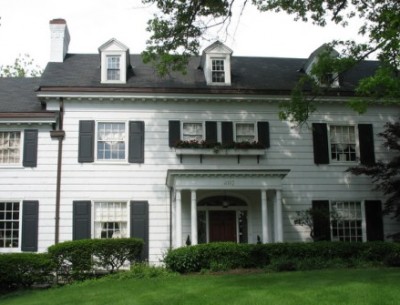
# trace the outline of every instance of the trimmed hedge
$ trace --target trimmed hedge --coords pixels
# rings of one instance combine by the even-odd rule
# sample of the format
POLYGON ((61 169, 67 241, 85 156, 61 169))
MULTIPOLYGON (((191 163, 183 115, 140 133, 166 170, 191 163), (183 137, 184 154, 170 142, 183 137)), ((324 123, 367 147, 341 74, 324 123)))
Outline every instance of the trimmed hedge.
POLYGON ((53 263, 47 254, 23 253, 11 253, 7 254, 0 254, 0 290, 7 291, 23 287, 29 287, 35 284, 47 284, 52 282, 53 263))
POLYGON ((63 277, 65 281, 85 279, 94 276, 95 270, 101 268, 103 271, 111 273, 119 269, 127 262, 135 262, 140 260, 140 256, 143 246, 143 240, 134 238, 123 238, 119 239, 92 239, 72 241, 68 241, 49 247, 48 252, 56 267, 57 274, 63 277))
POLYGON ((312 269, 323 268, 331 266, 351 266, 357 264, 385 264, 391 266, 397 266, 400 253, 400 244, 396 243, 378 242, 356 243, 334 242, 319 242, 317 243, 292 243, 258 244, 213 243, 179 248, 169 251, 164 258, 164 262, 167 268, 179 273, 198 272, 202 270, 225 270, 237 268, 263 268, 270 264, 274 265, 277 271, 283 270, 312 269))

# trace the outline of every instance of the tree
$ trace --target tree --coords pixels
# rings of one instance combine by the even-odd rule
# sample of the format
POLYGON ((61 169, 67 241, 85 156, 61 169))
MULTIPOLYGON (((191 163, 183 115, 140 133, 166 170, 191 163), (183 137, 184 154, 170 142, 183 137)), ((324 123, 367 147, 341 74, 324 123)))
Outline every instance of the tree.
POLYGON ((36 77, 40 76, 42 72, 39 66, 35 64, 33 59, 28 54, 20 55, 17 57, 12 65, 0 66, 0 77, 36 77))
POLYGON ((394 123, 386 123, 384 132, 378 134, 385 139, 383 145, 393 154, 391 160, 387 162, 379 161, 375 164, 365 165, 359 165, 348 169, 347 171, 355 175, 365 175, 371 177, 376 189, 382 191, 386 198, 384 204, 384 208, 383 212, 387 214, 392 214, 396 220, 400 221, 400 120, 394 123))
MULTIPOLYGON (((323 94, 328 88, 322 90, 317 88, 315 81, 319 76, 331 74, 338 75, 365 59, 372 54, 376 54, 382 64, 380 69, 373 75, 362 80, 355 91, 360 98, 353 100, 351 105, 360 112, 364 111, 368 101, 365 97, 370 97, 388 102, 399 103, 400 91, 400 79, 398 70, 400 66, 400 1, 396 0, 280 0, 251 0, 251 4, 256 6, 259 11, 283 11, 294 16, 295 20, 310 21, 319 26, 325 26, 329 21, 346 26, 354 18, 359 18, 363 22, 359 29, 359 34, 367 40, 363 43, 358 43, 354 40, 346 41, 337 40, 330 43, 331 48, 343 48, 340 56, 333 58, 329 56, 324 56, 313 69, 314 77, 305 77, 300 79, 298 85, 294 88, 291 101, 281 104, 280 117, 301 124, 306 122, 312 112, 316 110, 315 102, 316 96, 323 94), (305 87, 311 84, 313 89, 308 93, 303 92, 305 87)), ((217 26, 228 25, 232 17, 234 0, 142 0, 144 4, 155 3, 161 12, 148 22, 148 29, 152 34, 142 55, 145 62, 152 62, 156 67, 160 75, 164 75, 171 71, 180 71, 184 72, 190 56, 199 54, 200 39, 210 29, 217 26)), ((242 13, 249 0, 242 0, 242 13)))

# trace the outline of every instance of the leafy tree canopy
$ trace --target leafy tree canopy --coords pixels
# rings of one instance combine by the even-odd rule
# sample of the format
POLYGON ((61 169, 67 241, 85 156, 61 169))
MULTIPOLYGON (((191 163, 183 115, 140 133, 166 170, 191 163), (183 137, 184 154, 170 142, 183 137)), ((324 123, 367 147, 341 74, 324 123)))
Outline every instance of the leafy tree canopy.
MULTIPOLYGON (((330 74, 338 75, 362 60, 373 54, 381 61, 382 65, 375 75, 363 79, 356 90, 356 94, 361 97, 352 102, 352 106, 360 112, 364 111, 367 104, 365 97, 371 97, 389 102, 399 102, 400 92, 400 80, 399 76, 400 58, 400 1, 396 0, 251 0, 242 0, 243 9, 248 4, 256 6, 259 11, 283 11, 294 16, 295 20, 309 21, 319 26, 325 26, 329 21, 346 26, 354 18, 359 18, 362 22, 358 33, 366 39, 362 44, 352 40, 345 41, 337 40, 330 42, 330 48, 339 48, 343 51, 339 56, 334 58, 327 56, 320 60, 313 71, 315 77, 308 77, 300 78, 298 85, 293 91, 292 100, 281 105, 280 117, 299 123, 305 123, 310 115, 316 108, 314 101, 316 96, 325 93, 315 84, 318 76, 330 74), (303 89, 305 85, 309 86, 313 88, 307 95, 303 89)), ((156 4, 161 13, 148 21, 148 29, 152 34, 142 55, 145 62, 152 62, 156 67, 160 75, 164 75, 171 71, 180 71, 184 72, 190 56, 199 54, 200 40, 212 27, 230 23, 232 17, 234 0, 141 0, 146 4, 156 4)))
POLYGON ((0 66, 0 77, 36 77, 40 76, 42 72, 39 66, 35 64, 33 59, 27 54, 23 54, 25 55, 20 55, 15 59, 14 63, 10 65, 0 66))

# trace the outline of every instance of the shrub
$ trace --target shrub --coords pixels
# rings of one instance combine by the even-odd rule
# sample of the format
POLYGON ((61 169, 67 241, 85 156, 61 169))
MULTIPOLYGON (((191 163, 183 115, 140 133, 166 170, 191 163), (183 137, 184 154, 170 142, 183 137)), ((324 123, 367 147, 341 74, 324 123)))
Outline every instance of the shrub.
POLYGON ((132 238, 125 238, 121 239, 102 239, 96 240, 92 243, 93 249, 93 254, 96 258, 95 265, 104 268, 112 273, 115 271, 120 269, 125 263, 130 262, 134 262, 139 261, 143 245, 143 241, 138 239, 132 238))
POLYGON ((6 291, 22 287, 29 287, 35 284, 47 284, 52 282, 52 277, 53 265, 51 260, 47 254, 23 253, 12 253, 8 254, 0 254, 0 290, 6 291))
POLYGON ((143 241, 133 238, 123 238, 119 239, 92 239, 72 241, 68 241, 49 247, 48 252, 56 266, 57 273, 64 281, 81 280, 88 278, 93 277, 96 269, 100 268, 107 272, 113 272, 122 267, 125 263, 138 261, 143 245, 143 241))
POLYGON ((129 271, 120 272, 109 276, 114 279, 121 280, 131 279, 152 278, 167 278, 176 276, 177 274, 170 271, 163 267, 154 266, 150 266, 146 263, 136 263, 132 264, 129 271))
POLYGON ((334 242, 319 242, 317 243, 292 243, 258 244, 254 245, 229 243, 218 243, 204 244, 175 249, 168 252, 164 259, 166 266, 172 270, 180 273, 195 272, 202 270, 211 270, 215 271, 226 270, 236 268, 262 268, 270 264, 269 269, 279 271, 305 270, 318 269, 333 267, 357 267, 386 264, 396 266, 400 253, 400 245, 396 243, 378 242, 356 243, 334 242))

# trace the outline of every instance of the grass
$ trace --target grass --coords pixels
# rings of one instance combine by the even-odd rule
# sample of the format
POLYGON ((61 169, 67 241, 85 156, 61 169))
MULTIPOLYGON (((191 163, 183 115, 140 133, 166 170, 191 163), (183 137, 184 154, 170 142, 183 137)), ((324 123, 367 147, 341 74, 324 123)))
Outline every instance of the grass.
POLYGON ((377 269, 349 269, 327 270, 300 272, 268 273, 210 275, 193 275, 170 277, 114 280, 108 279, 102 279, 44 291, 32 291, 11 294, 0 298, 0 304, 5 305, 17 304, 42 305, 50 304, 55 305, 68 304, 91 305, 136 305, 162 305, 199 304, 203 305, 214 304, 245 305, 243 304, 302 305, 314 304, 323 305, 351 305, 387 305, 400 303, 400 291, 397 286, 400 281, 400 269, 386 268, 377 269))

